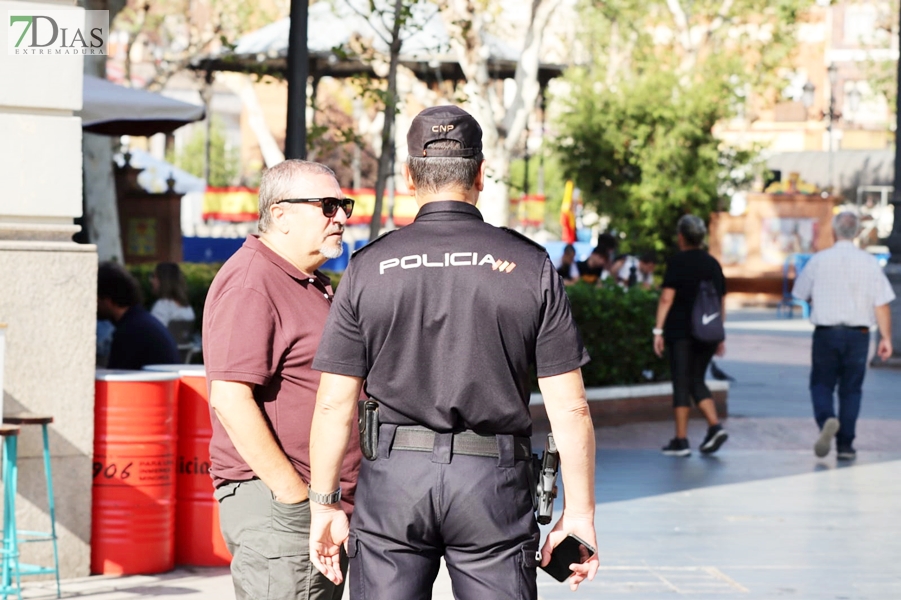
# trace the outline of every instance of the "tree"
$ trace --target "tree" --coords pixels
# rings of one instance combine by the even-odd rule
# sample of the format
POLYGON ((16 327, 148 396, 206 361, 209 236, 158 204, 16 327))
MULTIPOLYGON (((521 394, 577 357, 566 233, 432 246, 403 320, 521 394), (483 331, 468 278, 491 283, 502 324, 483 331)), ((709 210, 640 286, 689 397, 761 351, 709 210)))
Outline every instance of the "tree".
POLYGON ((781 92, 777 67, 785 63, 794 47, 794 28, 809 1, 787 0, 773 4, 764 0, 732 0, 689 2, 682 0, 614 0, 583 6, 583 52, 599 59, 568 71, 569 93, 557 101, 561 105, 556 146, 564 172, 582 188, 585 202, 611 217, 610 227, 627 234, 627 245, 673 249, 672 228, 679 215, 691 211, 702 217, 726 207, 727 193, 751 180, 755 148, 729 148, 718 141, 712 131, 717 122, 732 115, 746 102, 762 104, 776 100, 781 92))
POLYGON ((451 47, 466 79, 462 90, 470 111, 483 128, 483 147, 488 174, 480 205, 486 221, 498 225, 507 225, 509 218, 509 201, 508 192, 509 168, 513 152, 520 146, 529 116, 535 108, 540 90, 538 75, 543 36, 553 13, 561 0, 530 0, 529 17, 522 36, 524 41, 521 54, 515 70, 513 101, 508 107, 504 107, 504 98, 490 72, 489 63, 491 56, 489 41, 496 11, 493 4, 485 0, 439 0, 438 4, 444 21, 451 38, 451 47))
MULTIPOLYGON (((222 120, 213 115, 210 129, 210 160, 208 185, 214 187, 227 187, 235 184, 240 176, 240 159, 238 149, 229 145, 226 138, 225 127, 222 120)), ((167 153, 166 160, 183 170, 198 177, 204 178, 206 137, 205 128, 195 127, 192 134, 183 147, 172 152, 167 153)))

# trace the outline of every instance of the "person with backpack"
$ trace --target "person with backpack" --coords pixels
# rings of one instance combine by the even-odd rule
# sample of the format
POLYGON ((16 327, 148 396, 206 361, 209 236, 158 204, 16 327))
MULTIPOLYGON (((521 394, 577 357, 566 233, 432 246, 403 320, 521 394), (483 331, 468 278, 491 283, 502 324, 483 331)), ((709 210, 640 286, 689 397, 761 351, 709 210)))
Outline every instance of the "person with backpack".
POLYGON ((725 316, 724 296, 726 292, 725 279, 720 264, 701 247, 706 235, 706 226, 700 218, 690 214, 681 216, 677 224, 678 245, 681 250, 668 261, 657 311, 653 343, 655 353, 662 358, 665 349, 669 358, 672 372, 675 437, 661 450, 665 455, 686 457, 691 454, 687 431, 692 398, 708 424, 708 432, 699 448, 702 454, 711 454, 717 451, 729 437, 719 422, 711 392, 705 383, 705 374, 713 356, 725 354, 725 334, 723 325, 725 316))

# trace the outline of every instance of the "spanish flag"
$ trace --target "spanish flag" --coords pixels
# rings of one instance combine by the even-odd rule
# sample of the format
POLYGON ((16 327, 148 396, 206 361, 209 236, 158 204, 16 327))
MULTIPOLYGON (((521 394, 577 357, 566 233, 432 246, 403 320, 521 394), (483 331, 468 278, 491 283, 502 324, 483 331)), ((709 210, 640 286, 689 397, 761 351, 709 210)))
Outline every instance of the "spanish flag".
POLYGON ((562 229, 561 240, 568 243, 574 243, 576 240, 576 229, 575 216, 573 208, 573 199, 574 185, 572 180, 568 180, 565 185, 564 194, 561 206, 561 217, 560 215, 562 229))

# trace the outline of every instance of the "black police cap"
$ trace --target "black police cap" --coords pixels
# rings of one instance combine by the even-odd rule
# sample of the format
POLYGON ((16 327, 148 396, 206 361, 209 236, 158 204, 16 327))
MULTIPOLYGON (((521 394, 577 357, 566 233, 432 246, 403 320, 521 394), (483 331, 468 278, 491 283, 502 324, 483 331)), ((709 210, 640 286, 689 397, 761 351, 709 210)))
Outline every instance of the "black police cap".
POLYGON ((482 152, 482 131, 478 123, 470 114, 456 106, 444 105, 425 109, 415 117, 407 134, 408 152, 411 157, 457 157, 472 158, 482 152), (430 144, 441 140, 454 140, 461 144, 461 148, 429 148, 430 144))

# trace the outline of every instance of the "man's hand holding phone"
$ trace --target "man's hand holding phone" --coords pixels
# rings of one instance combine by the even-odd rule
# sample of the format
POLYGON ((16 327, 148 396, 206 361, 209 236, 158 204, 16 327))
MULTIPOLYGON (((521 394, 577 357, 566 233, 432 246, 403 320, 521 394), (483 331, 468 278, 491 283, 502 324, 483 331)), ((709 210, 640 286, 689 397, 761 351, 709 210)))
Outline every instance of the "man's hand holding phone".
POLYGON ((589 517, 584 519, 567 516, 566 511, 549 533, 541 552, 541 568, 559 580, 564 582, 567 570, 571 573, 569 577, 570 587, 574 592, 582 582, 594 578, 599 566, 599 561, 596 550, 597 545, 593 519, 589 517), (569 564, 562 564, 571 560, 569 564))

